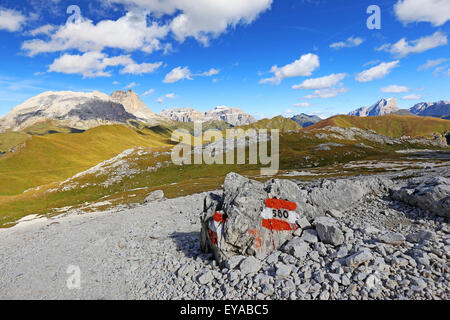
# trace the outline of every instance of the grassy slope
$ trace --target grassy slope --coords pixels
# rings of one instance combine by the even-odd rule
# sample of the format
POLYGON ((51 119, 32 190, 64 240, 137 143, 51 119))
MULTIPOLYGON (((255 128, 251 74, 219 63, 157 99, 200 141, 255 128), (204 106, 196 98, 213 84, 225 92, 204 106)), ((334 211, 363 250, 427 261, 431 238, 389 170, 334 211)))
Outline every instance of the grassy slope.
POLYGON ((241 128, 245 130, 248 129, 279 129, 280 131, 284 131, 297 130, 302 128, 301 126, 294 121, 290 119, 282 117, 283 116, 278 116, 271 119, 263 119, 249 125, 242 126, 237 128, 241 128))
POLYGON ((391 115, 372 117, 363 117, 341 115, 332 117, 315 124, 307 129, 316 129, 323 128, 327 126, 336 126, 345 128, 354 127, 373 130, 380 134, 392 137, 398 138, 402 136, 409 136, 414 137, 431 135, 434 132, 443 133, 450 129, 450 121, 436 118, 428 117, 404 116, 391 115))
POLYGON ((0 158, 0 195, 12 195, 20 193, 29 188, 57 181, 63 180, 116 155, 129 148, 138 146, 149 147, 156 147, 170 144, 165 130, 157 132, 147 129, 138 132, 122 125, 112 125, 93 128, 82 133, 72 134, 65 133, 40 136, 34 136, 25 142, 25 146, 19 151, 0 158))

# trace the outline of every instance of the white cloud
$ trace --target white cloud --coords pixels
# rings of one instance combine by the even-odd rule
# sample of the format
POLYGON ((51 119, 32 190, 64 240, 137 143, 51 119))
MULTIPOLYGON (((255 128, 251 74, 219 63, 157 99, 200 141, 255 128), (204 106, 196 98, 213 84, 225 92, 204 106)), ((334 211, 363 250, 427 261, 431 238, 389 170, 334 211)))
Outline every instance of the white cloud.
POLYGON ((376 66, 357 74, 355 79, 359 82, 369 82, 374 80, 383 78, 389 74, 393 68, 394 68, 398 65, 400 61, 396 60, 388 63, 384 62, 376 66))
POLYGON ((418 70, 428 70, 432 68, 436 67, 450 60, 450 59, 444 58, 440 58, 442 59, 431 60, 427 60, 427 63, 423 65, 419 66, 418 70))
POLYGON ((156 63, 141 63, 143 64, 132 63, 125 66, 120 72, 122 74, 133 74, 135 75, 147 73, 152 73, 162 65, 162 62, 158 62, 156 63))
POLYGON ((174 99, 176 97, 174 93, 168 93, 170 94, 166 94, 165 97, 169 99, 174 99))
POLYGON ((133 88, 137 86, 138 85, 134 82, 131 83, 126 86, 125 85, 125 89, 128 89, 126 90, 133 88))
POLYGON ((204 72, 198 75, 201 76, 207 76, 207 77, 216 75, 220 73, 220 70, 213 68, 212 68, 208 71, 204 72))
POLYGON ((183 79, 193 80, 192 76, 191 78, 191 73, 188 67, 177 67, 173 69, 165 76, 165 77, 163 81, 165 83, 173 83, 183 79))
POLYGON ((311 105, 310 103, 306 102, 302 102, 294 104, 291 106, 303 108, 310 107, 311 105))
POLYGON ((337 96, 341 93, 345 93, 349 90, 345 88, 326 88, 328 89, 323 89, 315 90, 313 94, 308 95, 303 98, 308 99, 321 98, 324 99, 333 98, 337 96))
POLYGON ((392 86, 385 87, 381 89, 382 92, 387 93, 404 93, 409 92, 409 88, 405 86, 394 85, 390 85, 392 86))
POLYGON ((21 13, 17 11, 12 9, 8 9, 0 7, 0 30, 6 30, 12 32, 18 31, 21 30, 26 21, 26 17, 21 13))
POLYGON ((405 96, 401 99, 408 100, 418 100, 422 99, 422 96, 420 95, 413 94, 405 96))
POLYGON ((207 46, 210 39, 216 37, 227 30, 230 27, 234 27, 240 24, 250 24, 263 12, 271 8, 272 0, 210 0, 166 0, 162 1, 158 0, 110 0, 110 2, 117 3, 121 3, 130 6, 135 6, 150 10, 154 16, 159 16, 165 14, 173 17, 169 24, 169 28, 177 40, 181 42, 188 37, 193 37, 207 46))
POLYGON ((408 41, 404 37, 395 44, 385 44, 376 50, 381 51, 386 51, 397 56, 397 57, 401 58, 413 53, 420 53, 440 46, 447 45, 448 41, 447 36, 439 31, 432 35, 420 38, 416 40, 408 41))
POLYGON ((159 97, 156 101, 160 104, 164 102, 164 99, 161 97, 159 97))
POLYGON ((22 44, 22 49, 26 51, 30 56, 45 52, 55 52, 76 49, 82 52, 93 51, 102 51, 105 47, 127 50, 127 51, 140 50, 147 52, 162 48, 158 38, 164 38, 169 32, 168 27, 154 22, 147 27, 146 12, 138 13, 129 12, 125 15, 117 20, 103 20, 95 24, 90 20, 84 18, 78 23, 71 23, 63 25, 57 28, 48 41, 40 39, 34 39, 26 41, 22 44))
POLYGON ((331 75, 318 78, 308 79, 304 81, 301 84, 292 86, 293 89, 322 89, 329 88, 336 85, 337 84, 347 76, 348 75, 344 73, 341 73, 337 74, 331 74, 331 75))
POLYGON ((54 31, 58 28, 57 27, 53 25, 48 24, 37 28, 30 31, 29 30, 29 34, 32 36, 43 35, 49 35, 54 31))
POLYGON ((81 55, 74 55, 66 54, 54 60, 54 61, 49 67, 48 72, 57 72, 69 74, 80 74, 84 77, 107 77, 111 76, 111 72, 105 71, 109 67, 125 66, 120 73, 125 74, 139 74, 152 72, 159 67, 162 63, 149 64, 149 63, 136 64, 129 55, 122 55, 113 57, 109 57, 105 54, 97 51, 87 52, 81 55))
POLYGON ((149 90, 142 94, 142 96, 146 96, 151 94, 155 92, 155 89, 149 89, 149 90))
POLYGON ((320 66, 319 57, 314 54, 309 53, 304 55, 303 55, 297 60, 290 64, 284 66, 280 68, 276 65, 272 67, 270 72, 274 74, 274 77, 260 80, 260 83, 265 83, 280 84, 283 79, 288 78, 302 76, 310 76, 314 70, 320 66))
POLYGON ((364 41, 364 39, 358 37, 354 38, 355 37, 349 37, 347 40, 334 43, 333 42, 330 46, 330 48, 337 49, 339 49, 351 47, 355 47, 361 45, 364 41))
POLYGON ((446 23, 450 18, 450 5, 448 0, 399 0, 394 6, 394 10, 397 17, 400 21, 406 24, 413 22, 428 22, 436 26, 440 26, 446 23))

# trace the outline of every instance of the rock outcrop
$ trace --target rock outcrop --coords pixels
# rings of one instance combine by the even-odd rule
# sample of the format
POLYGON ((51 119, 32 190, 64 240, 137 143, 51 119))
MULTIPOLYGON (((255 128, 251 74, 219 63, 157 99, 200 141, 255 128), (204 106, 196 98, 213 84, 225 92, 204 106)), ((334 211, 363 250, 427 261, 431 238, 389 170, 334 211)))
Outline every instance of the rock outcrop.
POLYGON ((243 125, 250 124, 256 121, 254 117, 244 112, 240 109, 236 108, 231 108, 224 106, 218 106, 212 110, 206 112, 202 112, 191 108, 175 108, 162 111, 159 115, 165 117, 174 121, 183 122, 203 122, 219 120, 220 121, 224 121, 234 126, 239 126, 243 125))
POLYGON ((145 104, 135 92, 131 90, 125 91, 121 91, 120 90, 113 92, 110 96, 112 100, 118 103, 122 104, 127 112, 132 114, 136 117, 145 121, 151 121, 155 117, 155 113, 148 108, 145 104))
POLYGON ((416 206, 429 211, 437 215, 450 218, 450 179, 442 177, 434 177, 432 178, 423 178, 410 180, 407 186, 397 189, 392 189, 392 196, 394 199, 402 201, 412 206, 416 206))

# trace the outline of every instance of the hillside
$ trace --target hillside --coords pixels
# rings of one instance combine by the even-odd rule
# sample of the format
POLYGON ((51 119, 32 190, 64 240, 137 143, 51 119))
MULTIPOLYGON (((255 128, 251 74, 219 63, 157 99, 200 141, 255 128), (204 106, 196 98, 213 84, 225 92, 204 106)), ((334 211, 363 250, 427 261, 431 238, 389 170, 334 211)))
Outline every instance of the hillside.
POLYGON ((93 128, 81 133, 58 133, 41 136, 26 136, 22 133, 8 133, 9 140, 25 139, 24 144, 15 152, 3 156, 0 160, 0 195, 12 195, 20 193, 29 188, 65 179, 116 155, 129 148, 136 147, 156 147, 169 145, 170 131, 160 127, 144 128, 140 130, 121 125, 110 125, 93 128))
POLYGON ((288 131, 301 129, 302 128, 299 124, 292 120, 281 116, 278 116, 271 119, 263 119, 251 124, 238 127, 245 130, 250 128, 257 129, 278 129, 283 132, 284 131, 288 131))
POLYGON ((317 123, 307 129, 317 129, 329 126, 335 126, 343 128, 347 128, 354 127, 367 130, 372 130, 380 134, 396 138, 404 136, 418 137, 421 136, 428 136, 435 132, 443 134, 450 129, 450 121, 446 120, 428 117, 404 116, 390 115, 371 117, 360 117, 354 116, 338 115, 317 123))

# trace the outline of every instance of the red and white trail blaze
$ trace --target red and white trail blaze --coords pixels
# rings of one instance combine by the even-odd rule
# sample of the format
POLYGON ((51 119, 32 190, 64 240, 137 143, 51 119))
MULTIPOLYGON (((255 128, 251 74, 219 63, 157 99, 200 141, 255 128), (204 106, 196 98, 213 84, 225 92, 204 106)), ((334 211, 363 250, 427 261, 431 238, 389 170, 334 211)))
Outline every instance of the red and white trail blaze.
POLYGON ((222 236, 223 232, 223 226, 226 221, 226 216, 220 212, 216 212, 213 217, 214 218, 209 221, 209 228, 208 233, 212 243, 217 246, 219 241, 222 236))
POLYGON ((263 227, 272 231, 293 231, 298 229, 296 222, 298 218, 298 215, 295 211, 297 207, 296 203, 285 200, 275 199, 266 199, 265 202, 266 208, 262 211, 261 216, 263 218, 262 223, 263 227))

